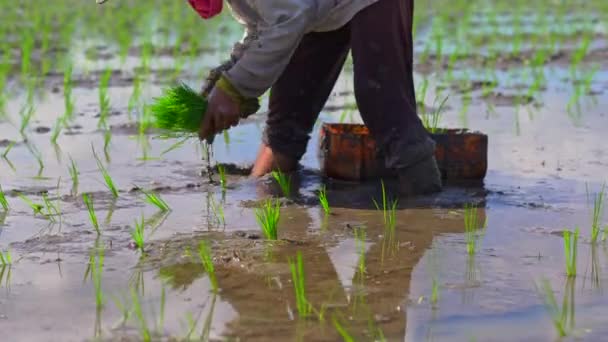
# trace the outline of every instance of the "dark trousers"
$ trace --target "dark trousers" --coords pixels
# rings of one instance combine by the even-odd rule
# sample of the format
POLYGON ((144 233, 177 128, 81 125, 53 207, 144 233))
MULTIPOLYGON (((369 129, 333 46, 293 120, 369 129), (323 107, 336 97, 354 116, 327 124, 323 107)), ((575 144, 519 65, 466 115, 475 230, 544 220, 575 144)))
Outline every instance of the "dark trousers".
POLYGON ((413 0, 381 0, 359 12, 347 25, 335 31, 310 33, 304 36, 286 69, 271 90, 268 117, 263 141, 275 151, 299 160, 304 153, 313 127, 338 78, 350 49, 353 59, 355 96, 362 119, 377 142, 381 153, 385 156, 386 166, 395 169, 406 168, 432 155, 434 150, 434 144, 417 116, 413 74, 413 42, 412 38, 413 0))

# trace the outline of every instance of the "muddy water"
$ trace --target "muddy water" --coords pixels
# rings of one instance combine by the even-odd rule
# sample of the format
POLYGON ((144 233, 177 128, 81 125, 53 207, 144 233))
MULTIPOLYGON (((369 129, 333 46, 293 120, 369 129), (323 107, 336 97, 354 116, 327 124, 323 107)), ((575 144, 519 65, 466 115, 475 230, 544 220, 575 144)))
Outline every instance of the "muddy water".
MULTIPOLYGON (((131 89, 128 71, 118 70, 110 88, 112 139, 105 153, 103 132, 97 130, 97 74, 78 73, 84 80, 74 90, 77 127, 60 136, 58 147, 49 144, 49 133, 36 133, 36 128, 51 127, 63 107, 63 94, 50 91, 38 98, 36 116, 26 132, 28 143, 36 147, 44 163, 42 170, 18 131, 21 96, 8 101, 11 121, 0 121, 0 138, 18 142, 0 165, 1 183, 12 209, 0 215, 0 250, 10 249, 15 264, 0 270, 0 329, 6 341, 76 341, 94 339, 141 340, 141 321, 134 312, 125 320, 117 302, 132 309, 133 294, 141 300, 146 324, 156 339, 268 340, 339 341, 335 320, 357 340, 526 340, 555 340, 556 333, 536 287, 545 278, 551 283, 559 304, 573 302, 572 336, 594 342, 606 335, 607 298, 604 292, 607 271, 608 245, 589 245, 591 212, 586 190, 597 192, 605 180, 608 161, 602 142, 608 126, 608 74, 601 68, 591 85, 595 95, 582 97, 578 113, 567 110, 573 88, 567 79, 568 67, 555 62, 544 68, 548 86, 528 105, 517 106, 510 94, 517 93, 523 68, 499 72, 499 85, 490 99, 474 89, 467 111, 463 113, 465 98, 452 88, 443 122, 448 128, 465 126, 489 134, 489 171, 482 187, 449 186, 439 195, 400 201, 395 232, 385 230, 382 213, 374 209, 372 198, 380 199, 379 183, 355 184, 322 179, 319 173, 316 151, 317 125, 301 170, 293 176, 296 196, 283 202, 278 242, 263 241, 253 210, 259 201, 278 193, 270 179, 250 180, 241 173, 253 161, 263 127, 263 113, 230 131, 228 141, 218 137, 214 146, 214 161, 239 165, 229 176, 226 191, 200 174, 204 166, 201 146, 192 139, 176 150, 163 154, 176 140, 159 140, 154 132, 148 134, 149 149, 145 153, 126 108, 131 89), (299 252, 303 254, 306 293, 316 315, 299 320, 288 261, 299 252), (488 221, 476 256, 466 254, 463 205, 476 204, 480 221, 488 221), (574 281, 565 279, 562 230, 581 226, 578 264, 579 274, 574 281), (39 204, 46 190, 50 199, 61 204, 62 218, 55 223, 33 212, 14 192, 20 191, 39 204), (196 249, 202 239, 211 243, 219 291, 213 295, 211 284, 198 259, 196 249), (105 305, 96 307, 94 284, 90 276, 90 255, 102 249, 105 255, 101 281, 105 305), (120 198, 112 200, 91 153, 94 146, 120 189, 120 198), (146 220, 146 254, 133 251, 130 231, 141 214, 146 220), (156 189, 173 209, 164 215, 145 202, 137 188, 156 189), (79 194, 87 192, 92 195, 103 234, 96 236, 79 194), (333 213, 326 217, 317 203, 315 191, 326 184, 333 213), (70 156, 78 165, 81 174, 78 188, 74 190, 67 170, 70 156), (224 203, 226 224, 219 224, 210 207, 211 201, 224 203), (439 283, 439 301, 430 304, 433 278, 439 283), (364 231, 364 243, 356 237, 364 231)), ((346 68, 319 122, 338 121, 353 103, 351 69, 346 68)), ((432 89, 445 83, 439 72, 428 74, 426 65, 419 65, 418 84, 427 76, 432 89)), ((153 76, 143 92, 146 100, 160 93, 164 80, 153 76)), ((466 75, 483 75, 483 70, 468 66, 454 71, 455 81, 466 75)), ((217 64, 218 53, 201 55, 201 68, 217 64)), ((172 63, 165 56, 152 64, 161 69, 172 63)), ((61 84, 61 78, 48 77, 48 89, 61 84)), ((425 100, 430 107, 436 94, 429 90, 425 100)), ((358 114, 346 112, 346 121, 358 121, 358 114)), ((607 41, 600 35, 595 45, 601 50, 607 41)), ((198 80, 192 75, 185 79, 194 84, 198 80)))

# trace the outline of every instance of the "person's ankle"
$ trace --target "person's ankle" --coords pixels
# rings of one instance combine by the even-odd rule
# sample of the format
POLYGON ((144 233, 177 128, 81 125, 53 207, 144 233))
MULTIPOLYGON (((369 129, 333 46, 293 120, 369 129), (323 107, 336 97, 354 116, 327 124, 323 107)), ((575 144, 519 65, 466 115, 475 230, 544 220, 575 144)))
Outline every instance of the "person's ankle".
POLYGON ((442 190, 442 185, 441 174, 439 170, 434 156, 429 157, 405 169, 398 171, 399 177, 399 185, 401 196, 412 196, 428 194, 439 192, 442 190))

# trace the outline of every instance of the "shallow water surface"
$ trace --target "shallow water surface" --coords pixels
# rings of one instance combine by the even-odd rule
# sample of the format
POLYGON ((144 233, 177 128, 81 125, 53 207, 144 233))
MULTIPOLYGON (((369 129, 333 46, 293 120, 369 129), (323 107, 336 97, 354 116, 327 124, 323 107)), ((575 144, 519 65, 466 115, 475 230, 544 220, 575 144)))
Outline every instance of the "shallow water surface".
MULTIPOLYGON (((602 141, 608 128, 606 60, 599 59, 606 51, 606 31, 600 21, 590 28, 594 36, 591 50, 577 72, 563 62, 579 44, 559 44, 555 59, 546 61, 539 72, 528 64, 504 57, 491 71, 484 60, 465 52, 449 70, 423 43, 417 43, 416 84, 425 107, 437 106, 436 99, 450 96, 440 125, 478 130, 489 135, 488 175, 479 186, 447 184, 444 193, 399 201, 395 228, 386 227, 384 215, 372 203, 381 199, 380 181, 357 184, 322 178, 318 167, 317 137, 321 122, 359 122, 352 86, 352 68, 347 65, 313 133, 300 170, 292 175, 294 196, 282 199, 278 241, 265 241, 256 221, 255 210, 263 200, 281 193, 270 177, 256 181, 245 176, 255 157, 263 129, 264 113, 259 113, 214 141, 212 161, 228 166, 227 189, 222 189, 215 174, 211 182, 205 171, 204 149, 194 138, 166 153, 180 139, 162 139, 151 129, 139 135, 143 106, 128 110, 136 71, 143 63, 138 39, 122 64, 115 46, 93 37, 79 39, 73 44, 75 120, 59 136, 57 146, 50 143, 50 131, 65 107, 62 71, 47 74, 35 96, 35 115, 22 134, 18 133, 26 94, 16 74, 8 78, 14 89, 6 98, 6 117, 0 116, 0 153, 12 143, 16 143, 0 162, 0 183, 9 201, 10 211, 0 213, 0 251, 11 251, 13 265, 0 268, 0 330, 7 341, 143 340, 148 329, 152 340, 336 341, 351 336, 354 340, 461 341, 544 341, 558 338, 539 286, 547 280, 565 317, 569 338, 599 341, 608 333, 606 321, 608 299, 604 292, 607 270, 608 246, 602 241, 591 244, 592 198, 606 180, 608 160, 602 141), (309 317, 299 317, 289 263, 299 253, 303 256, 306 297, 313 310, 309 317), (576 279, 565 277, 562 231, 580 226, 576 279), (111 105, 108 130, 98 128, 98 82, 104 68, 114 70, 108 93, 111 105), (464 207, 477 206, 479 243, 475 255, 466 254, 464 207), (61 216, 34 215, 19 193, 40 204, 44 194, 60 208, 61 216), (211 247, 218 288, 214 293, 210 275, 203 268, 197 251, 200 241, 207 241, 211 247), (573 101, 578 82, 572 77, 598 66, 587 93, 573 101), (120 191, 115 200, 105 185, 92 151, 96 151, 120 191), (140 189, 155 190, 172 208, 165 214, 146 202, 140 189), (131 231, 142 216, 145 223, 145 254, 134 250, 131 231), (102 235, 96 235, 82 199, 83 192, 92 196, 102 235), (326 216, 317 201, 317 191, 325 185, 333 212, 326 216), (75 188, 68 170, 71 158, 78 165, 79 183, 75 188), (542 73, 545 85, 534 93, 527 90, 542 73), (95 301, 96 283, 103 297, 100 305, 95 301), (101 271, 94 271, 100 255, 104 254, 101 271), (217 205, 223 207, 225 224, 218 215, 217 205), (432 303, 433 283, 439 299, 432 303), (496 80, 496 85, 487 90, 488 80, 496 80), (107 58, 90 59, 93 53, 107 58)), ((156 51, 149 62, 152 69, 142 87, 141 103, 148 102, 170 82, 167 74, 175 73, 192 85, 201 80, 202 71, 220 62, 227 41, 204 44, 179 72, 171 69, 180 61, 170 49, 156 51)), ((487 35, 498 27, 505 36, 518 34, 504 28, 514 21, 506 11, 492 21, 470 16, 470 25, 460 34, 487 35)), ((223 18, 211 27, 235 41, 240 33, 223 18)), ((422 17, 418 41, 433 35, 433 17, 422 17)), ((585 30, 580 16, 557 16, 573 25, 563 32, 585 30)), ((534 15, 519 17, 534 37, 534 15)), ((387 190, 392 199, 395 184, 387 179, 387 190)), ((443 58, 447 60, 452 52, 447 42, 443 58)), ((153 34, 151 41, 162 46, 162 39, 153 34)), ((600 227, 607 225, 601 214, 600 227)))

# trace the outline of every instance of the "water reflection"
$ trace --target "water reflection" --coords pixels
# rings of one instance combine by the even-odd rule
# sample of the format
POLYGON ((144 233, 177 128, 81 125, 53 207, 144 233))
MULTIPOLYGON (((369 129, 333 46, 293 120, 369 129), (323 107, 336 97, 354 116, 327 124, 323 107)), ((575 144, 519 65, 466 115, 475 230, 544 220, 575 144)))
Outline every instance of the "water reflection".
MULTIPOLYGON (((395 229, 386 234, 382 212, 374 211, 339 209, 324 222, 325 231, 315 230, 313 234, 322 234, 317 240, 311 235, 311 230, 303 231, 301 227, 309 227, 320 224, 316 210, 288 210, 284 213, 289 218, 281 222, 282 233, 291 240, 275 243, 260 242, 262 248, 237 252, 247 256, 236 263, 217 263, 216 272, 220 298, 231 305, 238 315, 228 326, 224 334, 227 338, 251 339, 262 334, 269 339, 275 338, 303 340, 327 339, 336 340, 345 332, 358 340, 371 340, 383 337, 389 340, 404 338, 407 325, 405 308, 409 300, 409 288, 413 270, 432 243, 436 234, 464 232, 464 223, 461 215, 437 215, 436 211, 428 209, 397 210, 395 229), (287 260, 295 257, 297 252, 301 252, 304 259, 305 286, 307 299, 314 308, 312 317, 301 319, 292 309, 296 307, 296 299, 287 260), (343 226, 346 217, 352 222, 365 222, 366 224, 343 226), (340 332, 336 329, 335 322, 344 330, 340 332), (267 253, 273 254, 271 260, 266 257, 267 253)), ((161 267, 158 274, 174 289, 185 290, 205 274, 201 265, 190 260, 183 261, 161 267)), ((485 216, 485 212, 480 208, 480 213, 485 216)))

